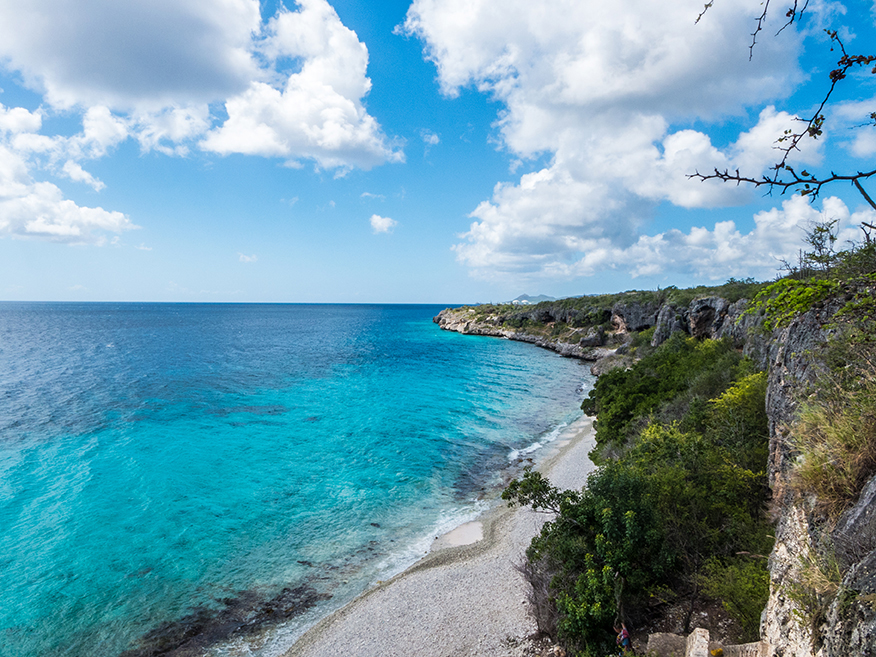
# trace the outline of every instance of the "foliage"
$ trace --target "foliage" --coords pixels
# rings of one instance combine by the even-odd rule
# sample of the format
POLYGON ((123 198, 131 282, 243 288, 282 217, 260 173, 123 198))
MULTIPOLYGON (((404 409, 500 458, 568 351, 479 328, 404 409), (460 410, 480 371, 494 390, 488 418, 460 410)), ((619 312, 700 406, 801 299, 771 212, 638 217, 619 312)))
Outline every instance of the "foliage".
POLYGON ((804 406, 792 432, 792 445, 802 454, 796 466, 793 487, 803 494, 814 493, 820 508, 832 517, 836 517, 855 500, 868 479, 876 472, 876 369, 871 362, 864 361, 855 364, 856 376, 851 379, 845 371, 845 381, 830 376, 824 379, 817 394, 804 406))
MULTIPOLYGON (((737 354, 729 368, 737 373, 737 379, 725 380, 703 405, 703 432, 682 430, 680 423, 648 422, 622 456, 599 467, 582 491, 562 491, 552 486, 542 475, 529 469, 502 494, 508 501, 557 514, 533 541, 526 555, 537 572, 552 577, 550 590, 558 613, 556 630, 560 640, 573 650, 593 652, 610 649, 612 619, 640 620, 655 601, 678 596, 696 596, 699 585, 720 564, 734 564, 736 551, 768 552, 771 547, 770 530, 763 514, 768 493, 765 471, 767 431, 765 414, 758 410, 764 406, 764 378, 762 374, 749 375, 737 354)), ((671 377, 671 367, 686 368, 692 362, 703 372, 711 372, 710 362, 720 362, 729 351, 722 342, 676 339, 640 362, 671 377)), ((734 598, 722 599, 742 619, 759 615, 762 605, 760 591, 754 584, 734 598)), ((602 376, 599 399, 620 400, 637 378, 602 376)), ((633 411, 628 426, 643 419, 633 411)), ((680 372, 696 376, 696 368, 680 372)))
POLYGON ((618 464, 611 464, 591 474, 583 491, 562 491, 552 486, 538 473, 528 469, 521 480, 514 480, 502 496, 512 504, 529 505, 536 509, 557 512, 557 518, 545 524, 540 534, 534 538, 526 554, 531 562, 538 563, 553 573, 552 587, 560 617, 557 634, 566 644, 580 648, 608 648, 603 642, 617 613, 616 588, 624 585, 627 596, 643 596, 649 584, 663 581, 663 575, 672 571, 673 560, 655 508, 651 503, 647 480, 634 470, 618 464))
POLYGON ((665 289, 667 303, 679 306, 687 306, 696 299, 715 296, 724 298, 732 303, 744 298, 751 298, 764 287, 767 283, 760 283, 751 278, 739 279, 731 278, 721 286, 699 286, 691 288, 681 289, 670 287, 665 289))
POLYGON ((799 314, 804 313, 839 289, 840 285, 838 281, 828 278, 812 278, 805 280, 799 280, 791 278, 784 278, 766 287, 755 296, 746 314, 755 314, 761 311, 765 312, 764 330, 769 331, 785 326, 799 314))
POLYGON ((710 408, 705 422, 707 435, 718 445, 735 452, 737 461, 744 467, 754 471, 763 467, 767 463, 769 434, 767 415, 764 401, 767 387, 767 372, 758 372, 743 377, 731 385, 718 397, 708 402, 710 408))
POLYGON ((744 633, 743 641, 757 641, 759 637, 759 628, 761 611, 766 605, 769 593, 769 573, 767 567, 767 558, 763 555, 743 555, 727 559, 711 558, 706 562, 700 581, 705 594, 721 601, 723 606, 733 619, 738 622, 744 633))
POLYGON ((676 333, 652 353, 644 357, 627 370, 615 369, 600 376, 581 408, 589 415, 597 415, 596 423, 598 452, 604 452, 609 448, 621 448, 639 427, 636 421, 662 410, 662 421, 683 420, 692 406, 697 410, 695 400, 703 401, 719 395, 729 383, 740 375, 749 373, 751 365, 734 350, 729 340, 711 340, 699 341, 676 333))

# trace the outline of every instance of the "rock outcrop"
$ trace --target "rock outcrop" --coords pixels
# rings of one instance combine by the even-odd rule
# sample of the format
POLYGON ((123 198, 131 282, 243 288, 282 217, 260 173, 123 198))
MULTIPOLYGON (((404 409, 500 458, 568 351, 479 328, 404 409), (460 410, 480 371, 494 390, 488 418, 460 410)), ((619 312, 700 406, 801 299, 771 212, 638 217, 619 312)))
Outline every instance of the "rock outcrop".
POLYGON ((748 304, 744 299, 733 303, 720 297, 704 297, 683 307, 655 302, 618 301, 609 309, 595 307, 582 310, 563 306, 559 303, 543 304, 533 309, 517 310, 511 313, 480 316, 474 308, 444 309, 433 319, 443 329, 464 334, 498 337, 531 343, 567 356, 596 362, 591 371, 597 375, 618 367, 628 367, 634 360, 624 354, 623 346, 629 342, 635 332, 655 328, 651 343, 655 347, 677 332, 702 338, 729 338, 761 367, 765 367, 768 341, 764 338, 758 338, 752 330, 762 322, 762 317, 744 314, 748 304), (585 324, 569 330, 560 337, 509 327, 527 321, 548 327, 558 324, 574 327, 578 324, 585 324))
POLYGON ((487 317, 484 321, 473 318, 474 310, 464 309, 444 309, 433 319, 442 329, 468 335, 480 335, 498 337, 530 343, 542 348, 549 349, 567 357, 572 357, 590 361, 597 361, 615 353, 616 348, 603 346, 606 342, 606 336, 602 327, 591 327, 574 330, 562 339, 502 327, 499 316, 487 317))
MULTIPOLYGON (((719 297, 703 297, 685 306, 666 304, 618 302, 609 310, 590 309, 583 314, 591 324, 566 331, 562 339, 504 327, 507 318, 496 315, 475 320, 474 309, 443 310, 435 320, 442 328, 467 334, 489 335, 528 342, 573 357, 596 361, 591 370, 597 375, 616 367, 628 367, 634 360, 628 349, 631 333, 654 327, 652 345, 657 346, 677 332, 701 338, 728 338, 768 374, 766 402, 770 436, 768 472, 776 509, 780 509, 774 548, 769 558, 770 596, 760 624, 763 643, 749 649, 765 657, 817 657, 876 656, 876 477, 869 481, 856 504, 841 517, 832 530, 812 513, 810 501, 793 499, 785 493, 797 457, 792 431, 801 403, 824 369, 820 359, 825 344, 835 335, 832 320, 846 299, 837 296, 796 317, 788 326, 770 333, 762 330, 763 316, 746 312, 749 303, 745 299, 732 303, 719 297), (821 557, 827 554, 838 561, 842 581, 829 584, 835 588, 808 598, 805 590, 821 557)), ((557 307, 530 310, 527 319, 546 324, 562 321, 573 326, 582 319, 582 312, 557 307)))
POLYGON ((792 500, 785 492, 797 455, 794 449, 793 425, 798 415, 800 404, 824 370, 820 358, 826 343, 835 335, 832 321, 844 300, 838 297, 798 316, 787 327, 771 335, 767 359, 769 373, 766 401, 770 432, 769 480, 777 507, 782 509, 777 525, 775 546, 770 556, 770 597, 762 618, 761 632, 776 657, 843 657, 855 655, 876 655, 876 477, 868 483, 856 504, 843 515, 829 534, 823 520, 810 511, 808 500, 792 500), (841 582, 832 581, 824 570, 834 558, 838 563, 841 582), (812 590, 814 580, 821 580, 822 591, 812 590))

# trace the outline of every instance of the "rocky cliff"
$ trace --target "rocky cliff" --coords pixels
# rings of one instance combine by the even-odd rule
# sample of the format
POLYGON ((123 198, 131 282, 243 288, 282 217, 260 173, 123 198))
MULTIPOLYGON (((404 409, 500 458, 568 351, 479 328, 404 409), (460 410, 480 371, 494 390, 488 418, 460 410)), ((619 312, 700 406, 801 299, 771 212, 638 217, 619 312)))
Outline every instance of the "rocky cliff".
POLYGON ((686 303, 618 300, 609 308, 575 310, 559 304, 540 304, 512 317, 499 311, 484 314, 470 308, 444 310, 433 320, 444 329, 472 335, 487 335, 529 342, 568 356, 594 361, 594 374, 629 363, 634 334, 653 329, 649 342, 656 347, 676 331, 700 338, 728 338, 769 375, 766 401, 770 432, 769 482, 774 494, 777 521, 775 546, 769 558, 771 582, 769 602, 762 616, 761 632, 776 657, 833 657, 876 654, 876 476, 869 482, 855 505, 837 522, 827 523, 813 512, 812 500, 797 499, 786 492, 796 458, 793 429, 800 405, 824 368, 821 358, 824 346, 833 336, 832 320, 846 299, 834 297, 801 314, 779 331, 765 332, 761 315, 743 314, 749 303, 743 299, 733 302, 719 296, 705 296, 686 303), (834 568, 833 578, 822 570, 834 568))

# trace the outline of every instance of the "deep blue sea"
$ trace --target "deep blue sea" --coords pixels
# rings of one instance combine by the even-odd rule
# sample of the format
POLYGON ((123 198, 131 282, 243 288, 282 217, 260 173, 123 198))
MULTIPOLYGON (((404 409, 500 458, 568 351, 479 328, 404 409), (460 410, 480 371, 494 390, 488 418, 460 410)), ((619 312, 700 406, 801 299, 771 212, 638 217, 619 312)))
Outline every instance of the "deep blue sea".
POLYGON ((184 644, 188 654, 269 656, 282 651, 304 626, 422 557, 435 535, 470 519, 493 502, 522 450, 547 442, 582 413, 577 408, 593 381, 585 365, 523 343, 442 332, 431 320, 442 306, 77 303, 5 303, 0 303, 0 656, 141 657, 184 644))

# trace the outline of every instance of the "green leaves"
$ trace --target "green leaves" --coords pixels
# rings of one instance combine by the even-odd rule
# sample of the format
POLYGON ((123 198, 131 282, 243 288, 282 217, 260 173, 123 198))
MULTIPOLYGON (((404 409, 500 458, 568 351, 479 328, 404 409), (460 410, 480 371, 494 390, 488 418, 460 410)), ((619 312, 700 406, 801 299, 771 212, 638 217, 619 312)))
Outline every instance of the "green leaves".
POLYGON ((784 278, 772 284, 757 294, 746 314, 755 314, 762 310, 765 315, 764 328, 769 331, 788 325, 796 316, 807 311, 840 289, 840 285, 837 281, 830 279, 818 279, 800 280, 789 278, 784 278))
MULTIPOLYGON (((593 652, 610 648, 611 622, 620 614, 631 620, 653 606, 653 600, 695 595, 702 578, 733 562, 738 551, 769 551, 771 530, 765 518, 767 431, 765 410, 765 373, 751 374, 749 364, 724 341, 685 339, 677 335, 625 372, 615 370, 600 377, 589 402, 598 412, 597 439, 620 449, 621 455, 598 468, 582 491, 560 491, 538 473, 528 470, 502 494, 507 501, 559 514, 533 540, 527 554, 531 562, 552 573, 551 591, 559 615, 558 636, 568 648, 593 652)), ((760 587, 725 602, 743 624, 761 613, 760 587)))
MULTIPOLYGON (((720 394, 729 383, 739 376, 748 373, 750 366, 728 341, 698 340, 675 334, 654 352, 640 360, 627 370, 615 369, 601 376, 582 405, 582 410, 589 415, 597 415, 597 453, 590 455, 596 459, 608 449, 622 447, 641 426, 641 420, 653 414, 661 414, 668 420, 684 421, 686 416, 697 409, 696 399, 704 401, 720 394)), ((698 425, 695 416, 688 418, 690 426, 698 425)))

